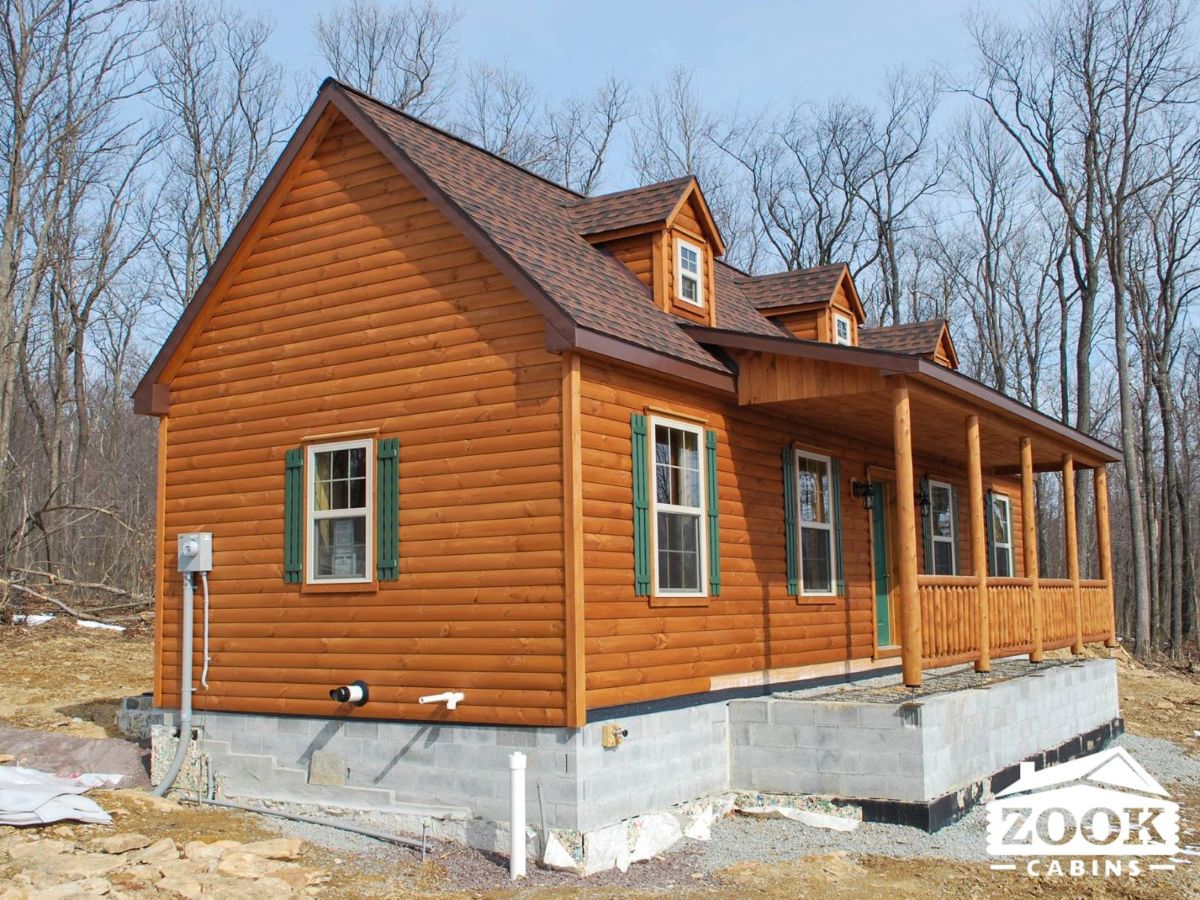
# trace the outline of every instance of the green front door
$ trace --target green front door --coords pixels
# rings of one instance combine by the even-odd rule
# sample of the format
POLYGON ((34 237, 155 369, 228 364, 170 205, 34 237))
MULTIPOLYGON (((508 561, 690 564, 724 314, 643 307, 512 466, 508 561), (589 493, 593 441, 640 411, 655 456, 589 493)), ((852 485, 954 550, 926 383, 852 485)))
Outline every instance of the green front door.
POLYGON ((888 555, 886 492, 884 482, 874 480, 871 484, 872 497, 871 512, 875 606, 877 637, 877 646, 883 647, 892 645, 890 602, 890 563, 888 555))

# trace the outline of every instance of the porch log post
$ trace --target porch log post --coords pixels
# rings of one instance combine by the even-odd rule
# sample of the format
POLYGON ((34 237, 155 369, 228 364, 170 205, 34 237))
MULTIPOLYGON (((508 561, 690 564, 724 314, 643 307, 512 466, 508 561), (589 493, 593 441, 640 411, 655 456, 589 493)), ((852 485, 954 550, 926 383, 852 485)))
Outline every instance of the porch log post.
POLYGON ((1096 501, 1096 518, 1099 562, 1101 575, 1106 585, 1106 594, 1108 599, 1109 631, 1105 641, 1106 646, 1112 648, 1117 647, 1115 624, 1115 591, 1113 579, 1109 505, 1106 468, 1101 465, 1093 470, 1094 490, 1096 501))
POLYGON ((1020 440, 1022 488, 1022 514, 1024 573, 1030 584, 1032 612, 1032 639, 1033 647, 1030 653, 1030 662, 1041 662, 1044 655, 1044 614, 1040 589, 1040 567, 1038 555, 1036 503, 1031 440, 1027 437, 1020 440))
POLYGON ((975 576, 978 614, 978 629, 977 640, 979 650, 974 669, 978 672, 990 672, 990 614, 988 592, 987 552, 983 497, 983 487, 979 420, 977 415, 969 415, 966 420, 966 439, 972 569, 975 576))
POLYGON ((1072 645, 1072 654, 1080 655, 1083 649, 1082 628, 1082 606, 1076 513, 1076 505, 1073 455, 1068 453, 1062 457, 1062 470, 1065 520, 1065 534, 1068 574, 1072 587, 1074 618, 1074 639, 1072 645))
POLYGON ((913 469, 910 396, 908 388, 903 381, 891 391, 893 417, 894 461, 896 476, 899 582, 902 644, 901 651, 903 680, 907 687, 919 687, 922 681, 922 628, 917 574, 916 545, 915 487, 913 469))

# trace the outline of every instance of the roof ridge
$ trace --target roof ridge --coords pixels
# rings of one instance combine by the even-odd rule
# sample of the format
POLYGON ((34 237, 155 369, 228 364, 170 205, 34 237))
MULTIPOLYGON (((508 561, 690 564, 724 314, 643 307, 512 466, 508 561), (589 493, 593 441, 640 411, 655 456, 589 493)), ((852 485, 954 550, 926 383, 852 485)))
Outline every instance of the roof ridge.
POLYGON ((690 174, 685 176, 646 184, 603 194, 591 195, 581 195, 574 200, 564 204, 570 207, 582 206, 588 203, 618 198, 641 192, 678 184, 680 187, 696 178, 690 174))
POLYGON ((903 328, 911 328, 936 324, 945 325, 949 324, 949 319, 945 317, 934 317, 934 318, 910 322, 902 322, 889 325, 863 326, 863 330, 872 331, 903 328))
POLYGON ((332 76, 328 76, 322 83, 317 93, 331 83, 373 104, 453 141, 504 164, 525 175, 532 177, 577 199, 588 199, 587 196, 508 159, 442 127, 438 126, 378 99, 358 88, 332 76))
POLYGON ((747 273, 743 273, 748 280, 755 281, 761 281, 773 278, 825 271, 844 268, 849 268, 849 263, 845 261, 839 261, 833 263, 787 270, 759 275, 752 275, 747 273))

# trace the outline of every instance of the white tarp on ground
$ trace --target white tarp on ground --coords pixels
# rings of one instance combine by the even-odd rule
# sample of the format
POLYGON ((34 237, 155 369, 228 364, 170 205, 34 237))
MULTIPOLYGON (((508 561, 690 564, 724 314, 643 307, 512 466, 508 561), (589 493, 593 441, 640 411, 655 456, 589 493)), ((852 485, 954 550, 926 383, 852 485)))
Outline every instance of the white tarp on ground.
POLYGON ((87 823, 108 824, 113 820, 95 802, 81 795, 90 789, 115 784, 122 776, 95 774, 86 774, 73 777, 60 777, 36 770, 17 767, 0 767, 0 824, 19 826, 39 825, 62 820, 74 820, 87 823))

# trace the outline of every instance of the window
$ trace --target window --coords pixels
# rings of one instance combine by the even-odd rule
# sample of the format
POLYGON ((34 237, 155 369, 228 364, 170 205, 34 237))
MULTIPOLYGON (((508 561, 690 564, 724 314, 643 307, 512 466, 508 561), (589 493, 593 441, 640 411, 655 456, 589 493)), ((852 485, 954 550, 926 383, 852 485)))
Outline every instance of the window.
POLYGON ((699 427, 681 423, 652 420, 654 448, 654 532, 657 594, 679 596, 704 596, 703 575, 705 570, 704 493, 701 466, 702 431, 699 427))
POLYGON ((835 343, 845 345, 853 345, 851 320, 847 317, 838 313, 834 313, 834 319, 835 343))
POLYGON ((991 525, 995 576, 1000 577, 1013 577, 1013 552, 1011 526, 1011 507, 1009 498, 1001 494, 992 494, 991 525))
POLYGON ((801 591, 804 595, 832 595, 834 591, 834 532, 831 490, 832 480, 830 458, 797 452, 797 493, 801 591))
POLYGON ((929 490, 931 507, 930 512, 931 519, 929 532, 932 542, 932 553, 933 569, 930 574, 941 575, 955 575, 957 563, 956 541, 957 535, 957 524, 954 520, 955 512, 955 505, 951 486, 943 482, 929 481, 929 490))
POLYGON ((680 299, 694 306, 703 307, 702 250, 696 245, 680 240, 677 244, 677 294, 680 299))
POLYGON ((373 440, 359 440, 309 446, 307 462, 308 492, 307 503, 308 527, 308 581, 326 583, 366 582, 371 580, 371 528, 373 440))

